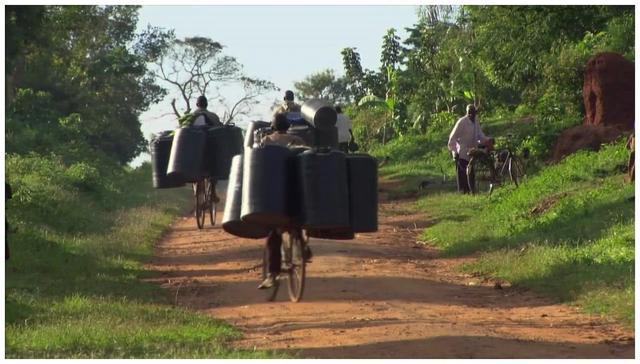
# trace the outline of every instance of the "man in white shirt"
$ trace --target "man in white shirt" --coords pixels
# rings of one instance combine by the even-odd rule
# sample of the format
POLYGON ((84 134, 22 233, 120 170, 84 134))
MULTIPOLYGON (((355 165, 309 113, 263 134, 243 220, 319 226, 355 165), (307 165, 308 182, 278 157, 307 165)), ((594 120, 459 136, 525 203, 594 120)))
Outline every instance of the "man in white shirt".
MULTIPOLYGON (((457 121, 450 135, 448 143, 448 149, 452 152, 454 160, 456 163, 458 192, 467 193, 471 192, 470 182, 467 178, 466 171, 470 158, 468 154, 471 149, 488 142, 492 139, 484 135, 477 118, 477 110, 475 106, 471 104, 467 106, 467 114, 457 121)), ((473 176, 471 176, 471 182, 473 183, 473 176)))
POLYGON ((337 113, 337 118, 336 125, 338 132, 338 145, 340 150, 348 154, 348 146, 350 141, 353 137, 352 130, 352 122, 349 117, 342 113, 342 110, 340 106, 336 106, 335 109, 337 113))

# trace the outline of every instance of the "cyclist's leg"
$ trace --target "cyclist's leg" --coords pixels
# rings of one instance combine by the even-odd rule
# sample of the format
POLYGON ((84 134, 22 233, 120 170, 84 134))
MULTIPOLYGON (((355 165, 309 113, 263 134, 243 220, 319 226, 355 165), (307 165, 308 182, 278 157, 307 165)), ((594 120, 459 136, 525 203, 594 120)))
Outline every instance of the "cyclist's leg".
POLYGON ((213 178, 210 178, 210 180, 212 191, 212 200, 215 204, 216 203, 220 202, 220 199, 218 195, 217 194, 216 187, 217 183, 217 179, 213 178))
POLYGON ((281 257, 282 234, 277 228, 272 231, 267 239, 267 244, 269 248, 269 272, 275 275, 279 274, 281 269, 281 263, 282 255, 281 257))
POLYGON ((271 288, 275 284, 275 280, 279 274, 281 269, 281 255, 282 235, 278 229, 272 229, 267 238, 266 242, 268 254, 267 255, 268 275, 258 287, 260 289, 271 288))
POLYGON ((309 239, 304 237, 302 229, 299 226, 296 230, 299 238, 301 240, 303 247, 303 255, 304 259, 306 262, 310 262, 313 256, 313 255, 312 251, 309 245, 309 239))

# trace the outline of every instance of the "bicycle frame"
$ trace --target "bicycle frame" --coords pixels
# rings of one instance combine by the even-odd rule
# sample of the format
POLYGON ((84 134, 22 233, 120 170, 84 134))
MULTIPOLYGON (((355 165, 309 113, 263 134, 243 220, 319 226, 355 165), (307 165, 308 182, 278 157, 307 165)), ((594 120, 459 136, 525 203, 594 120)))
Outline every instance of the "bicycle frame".
MULTIPOLYGON (((306 262, 303 252, 308 241, 303 230, 298 227, 289 227, 284 229, 287 234, 287 239, 283 239, 281 247, 281 270, 278 279, 283 276, 288 278, 288 294, 291 302, 298 302, 302 297, 305 285, 306 267, 306 262)), ((279 287, 279 283, 276 279, 276 284, 265 292, 267 301, 273 301, 277 294, 279 287)), ((265 279, 267 272, 267 264, 268 248, 264 247, 262 275, 265 279)))
POLYGON ((194 209, 198 229, 204 228, 204 223, 206 212, 209 209, 210 219, 211 226, 215 225, 216 211, 216 204, 213 200, 213 196, 216 182, 210 177, 204 177, 193 184, 194 199, 195 205, 194 209))

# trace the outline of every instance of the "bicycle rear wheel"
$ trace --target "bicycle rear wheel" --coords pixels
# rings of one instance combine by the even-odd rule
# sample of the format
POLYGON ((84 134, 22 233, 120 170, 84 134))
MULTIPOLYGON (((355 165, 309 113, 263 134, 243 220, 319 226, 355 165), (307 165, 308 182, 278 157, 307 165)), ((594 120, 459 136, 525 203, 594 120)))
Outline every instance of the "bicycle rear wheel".
POLYGON ((205 184, 203 180, 196 182, 195 201, 195 212, 197 225, 198 229, 204 228, 206 195, 205 190, 205 184))
POLYGON ((471 193, 474 194, 490 193, 495 182, 489 165, 485 161, 480 158, 472 157, 469 162, 466 173, 468 182, 471 189, 471 193))
POLYGON ((302 231, 293 234, 289 234, 288 255, 289 260, 288 279, 288 289, 289 297, 292 302, 299 302, 301 299, 304 291, 306 271, 306 263, 303 254, 304 249, 307 242, 304 237, 302 231))

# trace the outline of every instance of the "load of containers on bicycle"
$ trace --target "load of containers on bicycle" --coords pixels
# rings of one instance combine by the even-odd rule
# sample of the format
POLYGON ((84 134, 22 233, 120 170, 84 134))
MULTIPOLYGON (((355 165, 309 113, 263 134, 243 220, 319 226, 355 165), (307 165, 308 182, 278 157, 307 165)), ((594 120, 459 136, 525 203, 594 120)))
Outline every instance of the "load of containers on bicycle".
POLYGON ((356 233, 378 231, 377 163, 373 157, 363 153, 347 154, 338 150, 336 121, 337 115, 334 109, 320 100, 310 100, 303 104, 300 112, 288 116, 291 125, 287 132, 302 138, 309 147, 294 146, 288 147, 263 143, 263 139, 273 131, 270 123, 263 121, 251 121, 243 139, 241 129, 233 125, 209 128, 185 127, 163 133, 151 142, 154 188, 170 188, 183 186, 188 182, 195 182, 205 177, 212 177, 218 180, 229 179, 222 226, 226 232, 239 237, 252 239, 265 238, 271 229, 278 227, 300 227, 306 229, 309 237, 346 240, 353 239, 356 233))

